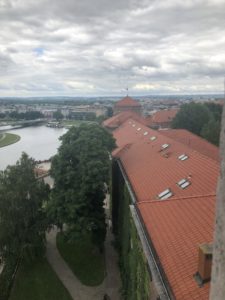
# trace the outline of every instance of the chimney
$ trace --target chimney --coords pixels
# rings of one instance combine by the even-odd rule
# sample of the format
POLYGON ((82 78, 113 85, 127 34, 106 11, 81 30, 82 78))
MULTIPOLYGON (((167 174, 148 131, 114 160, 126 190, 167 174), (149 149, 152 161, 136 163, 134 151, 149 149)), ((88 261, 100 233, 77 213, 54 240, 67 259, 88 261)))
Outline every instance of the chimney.
POLYGON ((213 245, 205 243, 206 244, 203 244, 199 245, 198 258, 198 270, 196 276, 198 279, 199 284, 201 285, 209 281, 211 277, 212 258, 213 245))

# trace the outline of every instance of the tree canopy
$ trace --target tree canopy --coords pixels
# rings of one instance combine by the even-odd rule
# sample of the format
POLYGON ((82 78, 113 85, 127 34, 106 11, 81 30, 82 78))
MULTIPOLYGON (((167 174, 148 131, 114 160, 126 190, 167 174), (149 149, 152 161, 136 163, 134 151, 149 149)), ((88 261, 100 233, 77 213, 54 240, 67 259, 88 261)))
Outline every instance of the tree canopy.
POLYGON ((220 126, 222 111, 222 106, 214 103, 198 103, 190 102, 192 103, 182 105, 179 111, 173 120, 172 125, 173 128, 179 128, 186 129, 206 139, 217 146, 219 142, 220 126))
POLYGON ((53 118, 57 120, 58 121, 63 119, 63 115, 61 111, 59 110, 55 111, 53 114, 53 118))
POLYGON ((5 258, 10 256, 30 258, 42 254, 44 249, 45 233, 47 225, 45 214, 42 208, 43 204, 43 201, 47 200, 48 194, 48 189, 42 181, 38 181, 35 177, 34 170, 34 159, 29 158, 27 154, 23 153, 19 161, 17 161, 16 165, 8 166, 5 170, 0 172, 0 251, 5 258))
POLYGON ((109 167, 110 165, 109 154, 115 146, 115 142, 110 133, 95 123, 91 125, 83 124, 79 127, 73 127, 61 138, 62 144, 52 162, 52 166, 51 173, 55 181, 55 184, 49 206, 49 213, 55 223, 67 225, 67 229, 70 233, 70 238, 89 233, 94 243, 101 247, 104 240, 106 231, 105 226, 105 215, 103 206, 104 196, 104 183, 109 181, 109 167))

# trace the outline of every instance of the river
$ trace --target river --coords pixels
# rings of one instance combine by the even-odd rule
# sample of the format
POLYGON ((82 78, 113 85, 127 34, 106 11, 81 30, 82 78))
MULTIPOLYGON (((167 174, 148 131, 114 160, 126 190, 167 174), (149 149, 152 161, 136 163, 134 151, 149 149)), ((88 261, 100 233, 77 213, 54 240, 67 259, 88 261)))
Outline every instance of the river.
POLYGON ((7 165, 11 165, 16 163, 16 162, 21 156, 22 152, 26 152, 30 156, 36 160, 44 160, 49 158, 57 153, 57 149, 60 145, 59 137, 66 133, 68 129, 60 128, 51 128, 44 126, 32 126, 18 129, 14 129, 9 131, 10 133, 14 133, 20 136, 22 138, 17 143, 4 147, 0 148, 0 170, 5 169, 7 165))

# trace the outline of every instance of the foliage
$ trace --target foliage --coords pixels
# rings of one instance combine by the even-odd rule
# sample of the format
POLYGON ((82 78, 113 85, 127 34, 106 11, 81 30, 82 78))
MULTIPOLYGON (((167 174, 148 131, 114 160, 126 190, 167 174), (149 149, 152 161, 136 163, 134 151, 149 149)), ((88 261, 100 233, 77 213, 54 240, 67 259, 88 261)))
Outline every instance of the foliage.
POLYGON ((181 128, 186 129, 198 135, 200 135, 201 130, 204 125, 205 124, 209 121, 210 117, 210 113, 207 107, 202 104, 191 102, 193 103, 181 105, 181 108, 173 120, 172 125, 173 128, 181 128))
POLYGON ((72 127, 62 138, 62 144, 52 162, 52 168, 51 173, 55 181, 55 185, 48 208, 51 217, 53 222, 58 225, 67 223, 67 230, 70 234, 71 239, 81 235, 91 234, 92 240, 95 244, 101 247, 105 238, 106 231, 105 226, 105 216, 103 207, 104 193, 104 182, 107 182, 109 178, 109 170, 110 162, 108 153, 115 147, 115 142, 111 135, 104 129, 96 124, 89 125, 83 124, 79 127, 72 127))
POLYGON ((72 300, 72 299, 68 292, 49 265, 46 259, 38 259, 31 265, 27 266, 26 263, 21 265, 18 271, 14 285, 9 299, 12 300, 23 300, 27 299, 38 300, 72 300))
POLYGON ((60 110, 58 110, 53 113, 53 118, 57 120, 58 121, 63 119, 63 115, 60 110))
POLYGON ((47 199, 48 193, 46 185, 41 181, 37 181, 34 174, 34 161, 24 153, 14 166, 8 166, 5 171, 0 172, 0 244, 0 251, 4 258, 23 256, 28 260, 40 255, 43 254, 45 242, 46 219, 42 207, 43 201, 47 199))
POLYGON ((202 128, 201 132, 201 136, 210 142, 216 145, 219 145, 220 131, 221 126, 220 121, 217 121, 213 118, 211 118, 208 123, 205 124, 202 128))
POLYGON ((9 117, 13 119, 20 120, 33 120, 43 118, 44 116, 41 112, 37 111, 30 111, 23 113, 19 113, 16 111, 11 111, 13 112, 9 113, 9 117))
POLYGON ((112 106, 109 106, 107 109, 107 116, 108 118, 113 116, 113 110, 112 106))
POLYGON ((116 176, 116 180, 113 182, 114 186, 113 201, 113 214, 114 218, 113 222, 116 227, 117 237, 117 241, 120 257, 120 265, 123 288, 123 295, 125 300, 148 300, 150 292, 149 287, 150 278, 145 258, 143 253, 141 244, 134 224, 130 214, 129 206, 131 202, 128 190, 124 184, 124 180, 122 180, 121 172, 115 164, 112 177, 116 176))
POLYGON ((183 128, 188 130, 206 139, 217 146, 219 142, 220 126, 222 111, 222 106, 214 103, 206 103, 202 104, 193 102, 191 103, 182 105, 181 108, 173 120, 172 125, 173 128, 183 128))
POLYGON ((90 239, 90 237, 86 236, 76 240, 72 242, 69 242, 66 237, 62 232, 57 235, 57 246, 61 255, 68 264, 78 279, 84 284, 90 286, 96 286, 102 283, 105 276, 105 268, 104 255, 100 253, 93 245, 90 239))
POLYGON ((0 119, 2 119, 6 117, 6 114, 1 112, 0 113, 0 119))

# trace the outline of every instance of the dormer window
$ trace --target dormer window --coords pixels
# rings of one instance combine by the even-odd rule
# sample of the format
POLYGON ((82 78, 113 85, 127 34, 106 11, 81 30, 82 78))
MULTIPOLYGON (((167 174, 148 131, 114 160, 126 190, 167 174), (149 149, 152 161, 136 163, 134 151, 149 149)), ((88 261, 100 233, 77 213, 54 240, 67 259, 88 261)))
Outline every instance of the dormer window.
POLYGON ((179 156, 178 159, 182 161, 183 161, 189 158, 186 154, 183 154, 179 156))
POLYGON ((169 146, 169 144, 163 144, 161 147, 162 150, 167 149, 169 146))
POLYGON ((152 141, 156 140, 156 136, 151 136, 153 137, 150 137, 151 142, 152 141))
POLYGON ((158 193, 158 198, 161 200, 165 200, 169 198, 173 195, 172 191, 169 189, 167 189, 165 190, 159 194, 158 193))
POLYGON ((191 184, 188 180, 184 178, 185 179, 180 180, 177 184, 180 188, 184 189, 190 185, 191 184))

